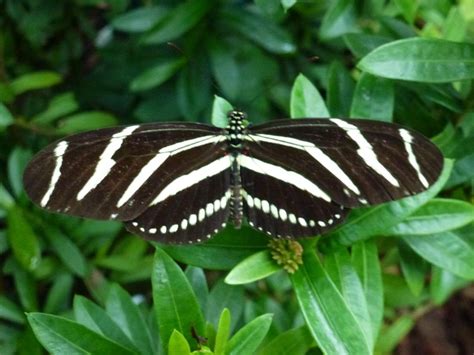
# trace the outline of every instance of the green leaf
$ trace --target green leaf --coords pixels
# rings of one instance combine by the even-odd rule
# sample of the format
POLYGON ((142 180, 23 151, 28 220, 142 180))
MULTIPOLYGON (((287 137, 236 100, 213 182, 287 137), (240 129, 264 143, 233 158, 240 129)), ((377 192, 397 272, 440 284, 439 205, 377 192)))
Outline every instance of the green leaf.
POLYGON ((309 330, 323 352, 327 353, 348 354, 369 354, 371 350, 363 332, 355 316, 341 294, 324 269, 314 252, 308 252, 303 255, 303 263, 295 273, 290 275, 299 304, 309 330))
POLYGON ((11 209, 14 206, 15 202, 15 201, 9 192, 5 189, 4 185, 0 184, 0 208, 4 209, 5 210, 11 209))
POLYGON ((121 31, 132 33, 138 33, 147 31, 151 29, 155 25, 164 19, 168 15, 169 11, 166 7, 162 6, 147 6, 135 9, 115 18, 111 23, 114 28, 121 31))
POLYGON ((372 332, 374 339, 376 339, 382 324, 384 307, 383 288, 381 269, 377 247, 374 241, 369 240, 369 241, 358 242, 352 246, 352 262, 360 278, 367 302, 369 306, 368 309, 372 325, 372 332))
POLYGON ((14 279, 15 289, 19 297, 19 300, 22 306, 23 310, 28 311, 36 311, 38 308, 38 294, 36 284, 36 282, 31 273, 27 272, 23 267, 16 263, 12 263, 13 265, 13 273, 14 279))
POLYGON ((466 31, 468 27, 468 24, 464 16, 462 11, 459 6, 452 6, 444 23, 443 28, 443 38, 447 40, 454 41, 458 41, 460 42, 464 40, 466 35, 466 31))
POLYGON ((336 117, 340 118, 349 117, 350 108, 354 89, 354 83, 349 73, 344 65, 341 62, 333 61, 330 66, 328 76, 328 83, 327 104, 332 117, 336 117))
POLYGON ((45 226, 45 235, 59 259, 62 261, 65 266, 75 274, 81 277, 85 277, 89 271, 87 260, 75 243, 73 242, 57 228, 53 227, 45 226))
POLYGON ((183 272, 175 262, 160 248, 156 248, 155 259, 152 275, 153 296, 155 313, 159 326, 160 338, 163 344, 168 344, 170 337, 174 329, 182 333, 192 347, 196 347, 196 341, 192 335, 191 330, 193 327, 198 335, 204 336, 204 319, 193 291, 190 286, 183 272))
POLYGON ((281 268, 272 258, 269 250, 264 250, 248 257, 241 262, 232 269, 225 279, 225 283, 232 285, 250 283, 264 278, 280 270, 281 268))
POLYGON ((402 13, 403 16, 408 23, 413 23, 414 20, 417 12, 418 7, 418 3, 417 1, 409 0, 394 0, 395 5, 399 8, 402 13))
POLYGON ((201 310, 203 310, 206 308, 209 292, 206 278, 206 274, 204 273, 203 269, 197 267, 189 266, 185 269, 185 274, 196 296, 201 310))
POLYGON ((423 302, 427 300, 427 294, 423 293, 419 295, 414 295, 408 286, 405 279, 399 275, 387 274, 383 274, 384 299, 385 305, 388 309, 393 308, 416 307, 420 306, 423 302))
POLYGON ((373 330, 367 302, 361 282, 351 262, 348 252, 346 250, 342 250, 325 256, 325 267, 326 271, 331 277, 334 283, 338 285, 344 299, 357 321, 365 337, 365 339, 370 349, 373 348, 374 341, 373 330), (332 278, 334 274, 336 277, 332 278))
POLYGON ((166 81, 174 75, 186 62, 186 60, 182 58, 178 59, 164 62, 157 64, 150 68, 146 70, 135 78, 130 85, 130 90, 136 92, 148 90, 160 85, 166 81))
POLYGON ((400 263, 402 271, 408 286, 415 296, 420 296, 424 286, 426 275, 428 270, 427 263, 417 254, 409 247, 405 243, 401 242, 399 245, 400 263))
POLYGON ((393 352, 398 344, 401 342, 414 326, 415 324, 414 320, 409 316, 402 316, 389 326, 384 328, 377 342, 375 350, 377 354, 389 354, 393 352))
POLYGON ((168 354, 171 355, 186 355, 191 354, 191 350, 189 345, 186 339, 179 331, 175 330, 174 329, 170 337, 168 347, 168 354))
POLYGON ((99 111, 91 111, 89 112, 84 112, 69 116, 61 120, 57 131, 59 135, 60 134, 65 135, 83 131, 99 129, 101 128, 115 126, 118 122, 116 117, 108 113, 99 111))
POLYGON ((206 317, 211 324, 217 327, 221 313, 225 308, 229 309, 232 315, 231 324, 231 331, 235 328, 243 311, 244 303, 244 289, 240 286, 232 286, 225 283, 220 279, 214 286, 211 291, 208 298, 206 317))
POLYGON ((350 117, 357 118, 362 118, 375 119, 387 122, 391 122, 392 120, 394 105, 394 94, 393 83, 386 79, 376 77, 363 72, 356 86, 352 103, 350 117))
POLYGON ((68 309, 70 301, 72 289, 74 282, 74 278, 70 273, 66 272, 59 272, 55 277, 47 295, 46 301, 42 310, 46 313, 59 313, 68 309))
POLYGON ((0 132, 4 131, 6 127, 10 125, 14 122, 14 118, 11 114, 7 108, 4 104, 0 102, 0 132))
POLYGON ((242 84, 247 82, 247 78, 244 78, 242 72, 242 64, 235 55, 235 48, 233 44, 229 45, 228 43, 216 39, 212 39, 209 44, 210 56, 212 67, 212 72, 218 87, 227 98, 232 101, 242 99, 242 84))
POLYGON ((452 160, 446 160, 440 177, 437 182, 426 191, 417 195, 379 205, 371 208, 363 208, 353 211, 346 222, 328 235, 320 242, 319 246, 324 250, 335 248, 341 245, 350 245, 358 241, 365 240, 375 235, 385 234, 387 229, 399 223, 436 195, 442 188, 450 174, 452 167, 452 160))
POLYGON ((459 228, 474 221, 474 206, 466 202, 458 200, 437 198, 427 202, 414 213, 408 217, 402 222, 390 228, 387 233, 388 234, 401 236, 406 235, 422 235, 443 232, 459 228))
POLYGON ((25 324, 25 317, 23 312, 20 307, 9 299, 4 295, 0 295, 0 318, 14 323, 21 324, 25 324))
POLYGON ((158 24, 143 37, 142 42, 146 44, 159 44, 174 40, 180 37, 192 28, 197 25, 210 9, 212 4, 210 1, 198 1, 188 0, 170 11, 165 18, 158 22, 158 24))
POLYGON ((229 341, 227 345, 227 349, 226 353, 230 355, 253 354, 263 340, 269 329, 272 321, 272 314, 265 314, 258 317, 253 320, 240 329, 229 341))
POLYGON ((433 267, 433 269, 430 286, 430 292, 432 300, 435 305, 441 305, 448 300, 451 295, 458 290, 465 287, 470 284, 472 280, 461 278, 452 273, 447 270, 437 267, 433 267))
POLYGON ((101 308, 88 299, 77 294, 74 298, 74 316, 76 321, 93 331, 107 338, 112 340, 126 348, 127 348, 134 352, 138 352, 138 350, 129 338, 115 321, 101 308))
POLYGON ((401 238, 417 253, 426 260, 435 265, 448 270, 458 276, 468 279, 474 279, 474 246, 465 241, 461 236, 454 232, 444 232, 430 235, 406 235, 401 238))
POLYGON ((214 97, 212 112, 212 118, 211 120, 213 125, 217 127, 224 128, 228 125, 228 120, 227 115, 229 111, 233 110, 233 106, 229 102, 223 98, 216 95, 214 97))
POLYGON ((435 39, 417 38, 410 38, 389 43, 377 48, 362 59, 358 64, 358 68, 371 74, 387 78, 402 80, 436 83, 447 82, 458 80, 474 79, 474 44, 453 42, 435 39))
POLYGON ((354 2, 350 0, 337 0, 332 3, 332 5, 326 13, 322 20, 319 34, 321 39, 327 41, 343 35, 349 32, 352 32, 356 27, 357 16, 356 15, 356 7, 354 2))
POLYGON ((315 342, 306 326, 302 326, 281 333, 274 338, 265 345, 258 354, 261 355, 276 355, 299 354, 306 354, 309 349, 315 346, 315 342))
POLYGON ((41 89, 47 88, 56 85, 62 81, 62 77, 58 73, 49 71, 39 71, 37 72, 25 74, 15 79, 10 83, 10 87, 16 96, 30 90, 41 89))
POLYGON ((390 38, 374 35, 362 33, 349 33, 344 36, 344 41, 347 46, 354 55, 358 58, 363 57, 376 48, 386 43, 390 42, 390 38))
POLYGON ((288 32, 279 27, 269 19, 255 14, 238 9, 234 7, 235 8, 226 8, 222 9, 219 15, 220 20, 223 26, 228 27, 229 32, 230 31, 239 33, 268 51, 275 54, 289 54, 295 52, 296 47, 288 32))
POLYGON ((110 289, 106 301, 106 312, 131 340, 137 349, 142 353, 150 354, 154 352, 153 343, 149 329, 139 308, 133 301, 128 293, 119 286, 115 284, 110 289))
POLYGON ((33 117, 30 122, 37 124, 44 125, 54 122, 57 119, 64 116, 72 113, 76 111, 79 107, 74 95, 72 92, 67 92, 56 96, 50 101, 46 110, 33 117))
POLYGON ((23 210, 18 206, 15 205, 7 211, 7 233, 10 246, 17 261, 26 269, 31 271, 37 268, 39 264, 41 256, 41 251, 38 238, 31 227, 29 221, 25 218, 23 210))
POLYGON ((116 343, 98 334, 79 324, 65 318, 41 313, 30 313, 26 316, 36 336, 43 346, 52 354, 133 354, 132 352, 116 343))
POLYGON ((317 117, 330 117, 330 116, 324 101, 316 87, 302 74, 299 74, 293 85, 291 93, 290 110, 292 118, 317 117))
POLYGON ((225 351, 231 328, 231 315, 229 309, 224 308, 220 316, 217 328, 214 350, 214 355, 225 355, 225 351))
POLYGON ((26 166, 32 156, 31 151, 17 146, 11 152, 8 161, 8 174, 10 185, 13 191, 16 196, 20 196, 23 191, 23 173, 26 166))
POLYGON ((267 248, 268 241, 268 237, 248 227, 242 227, 239 231, 230 226, 207 242, 202 244, 176 246, 169 244, 159 246, 176 260, 183 263, 208 269, 223 270, 229 270, 245 258, 257 252, 267 248))

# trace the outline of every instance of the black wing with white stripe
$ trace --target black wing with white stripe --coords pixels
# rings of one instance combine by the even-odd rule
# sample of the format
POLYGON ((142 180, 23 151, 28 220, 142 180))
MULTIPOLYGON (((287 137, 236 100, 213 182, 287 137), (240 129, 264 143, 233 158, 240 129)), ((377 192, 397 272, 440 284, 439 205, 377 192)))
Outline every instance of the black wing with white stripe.
POLYGON ((115 219, 125 221, 127 229, 148 239, 172 243, 186 243, 199 242, 210 237, 224 227, 229 218, 238 228, 243 217, 254 227, 274 237, 298 238, 320 234, 342 222, 351 208, 364 205, 371 205, 412 195, 427 189, 440 175, 443 163, 441 153, 429 140, 414 131, 393 124, 364 120, 316 119, 282 120, 252 127, 244 126, 245 114, 231 110, 226 130, 201 124, 179 123, 140 125, 99 130, 75 135, 54 143, 35 156, 26 169, 24 177, 25 189, 32 200, 47 210, 98 219, 115 219))

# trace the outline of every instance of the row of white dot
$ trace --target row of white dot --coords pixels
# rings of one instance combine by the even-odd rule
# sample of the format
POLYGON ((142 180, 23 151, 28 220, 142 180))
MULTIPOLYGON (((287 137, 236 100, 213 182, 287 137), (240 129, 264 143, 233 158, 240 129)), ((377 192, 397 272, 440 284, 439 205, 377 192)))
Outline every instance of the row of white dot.
MULTIPOLYGON (((221 209, 225 208, 229 199, 231 195, 231 191, 229 189, 220 199, 216 199, 213 203, 208 203, 205 208, 200 208, 197 214, 192 214, 187 218, 183 219, 180 224, 174 224, 169 227, 165 225, 161 226, 159 229, 155 227, 148 229, 148 233, 152 234, 156 234, 159 230, 161 234, 172 233, 176 233, 180 228, 185 231, 189 225, 193 226, 197 224, 198 221, 201 222, 207 217, 209 217, 216 213, 221 209)), ((134 222, 131 224, 135 227, 138 227, 138 222, 134 222)), ((139 227, 140 231, 144 232, 147 230, 143 227, 139 227)), ((213 232, 217 233, 219 231, 217 229, 213 232)), ((222 227, 225 227, 225 223, 223 223, 222 227)), ((211 237, 210 233, 207 238, 211 237)), ((200 239, 197 240, 199 243, 200 239)))
MULTIPOLYGON (((288 213, 282 208, 278 209, 274 204, 270 204, 267 200, 261 199, 257 197, 253 197, 244 190, 242 190, 242 195, 245 199, 249 208, 255 208, 260 210, 267 214, 271 214, 275 219, 281 219, 284 223, 287 219, 293 224, 299 223, 303 227, 316 227, 316 222, 312 219, 308 221, 302 217, 298 217, 292 213, 288 213)), ((334 223, 334 219, 330 218, 326 222, 322 221, 318 221, 317 224, 321 227, 325 227, 334 223)), ((333 216, 337 219, 341 218, 341 214, 336 214, 333 216)))

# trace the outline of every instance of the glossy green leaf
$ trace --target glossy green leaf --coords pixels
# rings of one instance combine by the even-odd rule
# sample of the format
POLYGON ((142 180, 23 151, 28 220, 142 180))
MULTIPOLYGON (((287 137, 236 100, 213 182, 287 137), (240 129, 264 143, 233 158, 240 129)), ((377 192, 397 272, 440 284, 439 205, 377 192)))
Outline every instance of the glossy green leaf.
POLYGON ((4 295, 0 295, 0 319, 6 320, 18 324, 25 324, 25 317, 23 312, 21 308, 15 303, 9 299, 4 295))
POLYGON ((238 100, 242 99, 242 84, 246 84, 248 80, 242 76, 242 65, 235 56, 233 46, 214 39, 209 45, 212 67, 212 72, 218 87, 225 97, 230 100, 238 100))
POLYGON ((455 232, 444 232, 440 233, 427 235, 406 235, 401 238, 417 253, 422 257, 431 263, 447 270, 461 277, 469 279, 474 279, 474 246, 470 244, 455 232))
POLYGON ((193 291, 190 286, 183 272, 175 262, 160 248, 156 248, 155 259, 152 274, 153 295, 155 314, 159 326, 160 338, 163 344, 168 344, 171 335, 174 329, 178 330, 187 340, 191 347, 196 347, 196 341, 192 335, 191 330, 193 327, 198 335, 204 336, 204 319, 193 291))
POLYGON ((113 341, 134 352, 138 352, 138 350, 127 335, 124 332, 118 324, 100 307, 88 299, 77 294, 74 298, 74 316, 76 321, 91 330, 113 341))
POLYGON ((458 200, 437 198, 430 201, 421 207, 414 213, 408 217, 402 222, 390 228, 387 234, 398 235, 422 235, 443 232, 459 228, 474 221, 474 206, 466 202, 458 200))
POLYGON ((448 15, 444 23, 443 28, 443 38, 447 40, 454 41, 463 41, 466 35, 466 31, 468 27, 468 22, 467 22, 462 10, 459 6, 453 6, 449 11, 448 15))
POLYGON ((0 208, 7 210, 13 207, 15 203, 15 201, 10 193, 5 188, 3 184, 0 184, 0 208))
POLYGON ((130 90, 137 92, 151 89, 155 87, 160 85, 170 78, 186 63, 185 59, 181 58, 181 59, 172 60, 164 62, 157 64, 141 73, 131 82, 130 86, 130 90))
POLYGON ((428 296, 424 291, 419 295, 414 295, 407 283, 405 279, 401 275, 389 274, 383 274, 384 302, 386 309, 394 308, 415 307, 421 306, 422 302, 427 300, 428 296))
POLYGON ((168 244, 159 246, 175 259, 186 264, 201 267, 205 269, 228 270, 232 268, 237 264, 247 257, 267 248, 268 241, 268 237, 248 227, 243 227, 239 230, 229 227, 205 243, 201 244, 177 246, 168 244))
POLYGON ((0 132, 4 130, 7 126, 11 125, 14 121, 14 118, 7 108, 4 104, 0 102, 0 132))
POLYGON ((401 80, 415 81, 436 83, 447 82, 458 80, 474 79, 474 45, 469 43, 461 43, 435 39, 413 38, 392 42, 379 47, 363 58, 358 64, 358 68, 369 73, 382 77, 401 80))
POLYGON ((213 125, 217 127, 224 128, 227 126, 228 122, 227 113, 233 109, 232 105, 228 101, 223 98, 216 95, 214 98, 212 112, 212 118, 211 120, 213 125))
POLYGON ((471 283, 472 281, 458 276, 448 271, 448 270, 433 266, 433 270, 430 285, 430 292, 432 300, 435 305, 441 305, 448 300, 449 297, 455 292, 471 283))
POLYGON ((291 91, 290 112, 292 118, 319 117, 328 117, 330 116, 325 103, 318 90, 303 74, 299 74, 294 83, 291 91))
POLYGON ((50 288, 48 293, 42 310, 46 313, 53 313, 57 314, 64 311, 68 309, 71 296, 72 290, 74 283, 74 278, 70 273, 66 272, 59 272, 55 277, 50 288))
POLYGON ((16 196, 20 196, 23 191, 23 173, 26 166, 32 156, 31 151, 17 146, 12 150, 10 155, 8 159, 8 175, 9 181, 13 191, 16 196))
POLYGON ((25 74, 15 79, 10 83, 10 87, 16 96, 30 90, 41 89, 47 88, 55 85, 61 82, 62 78, 59 74, 55 72, 45 71, 36 72, 25 74))
POLYGON ((138 306, 133 301, 129 294, 118 285, 114 284, 110 289, 106 301, 106 312, 131 340, 137 349, 142 353, 146 353, 150 354, 154 352, 154 348, 152 338, 142 313, 138 306))
POLYGON ((450 178, 446 184, 446 188, 451 188, 457 185, 470 181, 474 176, 474 154, 470 154, 456 160, 454 165, 452 174, 451 174, 450 178))
POLYGON ((355 84, 349 73, 345 67, 341 62, 335 61, 330 66, 328 76, 328 83, 327 104, 332 117, 344 118, 349 116, 355 84))
POLYGON ((351 108, 350 117, 357 118, 363 118, 374 119, 387 122, 391 122, 392 120, 394 105, 394 94, 393 83, 386 79, 376 77, 363 72, 357 84, 355 90, 351 108))
POLYGON ((417 11, 419 5, 417 1, 407 0, 394 0, 395 5, 399 8, 403 16, 406 20, 409 23, 413 23, 414 20, 416 15, 417 11))
POLYGON ((292 7, 297 3, 297 0, 280 0, 283 7, 285 11, 289 10, 292 7))
POLYGON ((376 339, 382 323, 384 307, 383 288, 381 269, 377 247, 374 241, 370 240, 356 243, 352 247, 352 263, 360 278, 368 306, 369 315, 371 320, 373 337, 376 339))
POLYGON ((319 33, 321 39, 327 41, 343 35, 354 30, 356 26, 357 17, 356 16, 356 6, 354 2, 350 0, 338 0, 332 2, 332 5, 323 17, 319 33))
POLYGON ((400 264, 403 274, 408 285, 410 289, 415 296, 419 296, 423 289, 428 270, 428 266, 426 262, 417 254, 405 243, 401 242, 399 244, 400 264))
POLYGON ((189 0, 172 9, 164 19, 163 19, 143 37, 143 43, 150 44, 158 44, 173 40, 180 37, 192 28, 204 17, 211 7, 212 2, 202 1, 195 1, 189 0))
POLYGON ((306 354, 311 347, 315 346, 315 342, 311 334, 306 326, 303 326, 291 329, 279 334, 267 343, 258 353, 260 355, 276 355, 299 354, 306 354))
POLYGON ((410 331, 415 325, 415 321, 409 316, 402 316, 389 326, 385 327, 382 331, 381 335, 378 339, 376 346, 376 353, 381 354, 390 354, 400 342, 410 331))
POLYGON ((191 350, 189 345, 186 339, 179 331, 175 330, 174 329, 170 337, 168 347, 168 354, 171 355, 186 355, 191 354, 191 350))
POLYGON ((243 311, 244 305, 244 289, 240 286, 229 285, 223 282, 223 280, 219 280, 214 286, 209 294, 207 308, 206 317, 207 321, 217 327, 222 311, 226 308, 229 309, 232 316, 231 323, 231 331, 235 328, 243 311))
POLYGON ((206 276, 205 272, 200 268, 192 266, 188 266, 185 271, 185 274, 195 294, 199 304, 199 308, 203 311, 206 307, 209 293, 206 276))
POLYGON ((85 277, 89 270, 86 259, 77 245, 61 232, 58 228, 50 227, 46 227, 44 235, 45 235, 51 245, 53 250, 66 267, 78 276, 85 277))
POLYGON ((15 289, 17 292, 18 297, 24 311, 38 311, 38 298, 37 283, 35 279, 33 278, 32 273, 28 272, 21 266, 17 263, 15 261, 12 265, 15 289))
POLYGON ((111 23, 114 28, 121 31, 132 33, 137 33, 144 32, 151 29, 154 25, 158 23, 162 20, 168 15, 169 11, 166 7, 162 6, 144 6, 127 12, 122 15, 115 18, 111 23))
POLYGON ((259 16, 249 12, 233 8, 231 9, 223 9, 219 15, 223 24, 233 31, 241 34, 250 40, 256 43, 265 49, 272 53, 279 54, 287 54, 295 52, 296 47, 287 31, 274 24, 270 19, 259 16))
POLYGON ((31 122, 42 125, 48 124, 53 122, 59 118, 72 113, 76 111, 79 107, 74 95, 72 92, 67 92, 56 96, 50 101, 47 108, 42 112, 32 118, 31 122))
POLYGON ((109 113, 98 111, 90 111, 76 114, 69 116, 61 120, 58 127, 58 133, 65 135, 83 131, 98 129, 106 127, 117 125, 117 118, 109 113))
POLYGON ((34 232, 29 222, 25 217, 24 212, 20 207, 15 205, 7 211, 7 233, 10 246, 16 259, 25 269, 30 270, 36 269, 40 261, 41 255, 41 251, 38 238, 34 232))
POLYGON ((264 278, 280 270, 281 268, 272 258, 269 250, 264 250, 248 257, 233 268, 229 273, 225 279, 225 283, 232 285, 243 284, 253 282, 264 278))
POLYGON ((348 354, 369 354, 371 349, 359 324, 349 305, 345 300, 323 267, 314 252, 306 252, 303 258, 303 263, 295 273, 290 275, 299 305, 309 329, 322 351, 327 353, 348 354))
POLYGON ((350 245, 358 241, 365 240, 373 236, 386 233, 387 229, 399 223, 436 195, 442 188, 449 176, 452 166, 452 160, 445 160, 444 167, 440 177, 437 182, 426 191, 417 195, 410 197, 369 208, 363 208, 353 211, 345 223, 321 240, 320 247, 324 249, 329 249, 337 247, 339 245, 350 245))
POLYGON ((325 256, 325 269, 339 289, 350 310, 355 317, 363 333, 369 348, 373 348, 374 340, 372 324, 368 309, 368 304, 366 299, 364 290, 362 286, 361 281, 352 264, 347 250, 342 250, 325 256))
POLYGON ((228 341, 226 353, 230 355, 250 354, 254 353, 263 340, 269 329, 272 321, 272 315, 268 314, 261 315, 243 327, 228 341))
POLYGON ((214 355, 225 355, 225 351, 231 328, 231 315, 229 309, 224 308, 220 316, 218 324, 217 329, 214 348, 214 355))
POLYGON ((102 336, 77 323, 62 317, 40 313, 27 313, 28 320, 36 336, 43 346, 52 354, 117 354, 133 354, 132 352, 109 339, 102 336))
POLYGON ((358 58, 360 58, 366 55, 376 48, 386 43, 390 42, 390 38, 376 35, 361 33, 349 33, 344 35, 344 39, 345 43, 352 53, 358 58))

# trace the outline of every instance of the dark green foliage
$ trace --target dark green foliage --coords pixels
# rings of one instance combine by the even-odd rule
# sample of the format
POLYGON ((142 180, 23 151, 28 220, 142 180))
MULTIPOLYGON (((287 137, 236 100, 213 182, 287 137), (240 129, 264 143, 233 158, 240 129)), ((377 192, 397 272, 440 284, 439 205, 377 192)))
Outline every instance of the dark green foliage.
POLYGON ((68 353, 184 354, 193 352, 221 354, 260 354, 349 353, 354 354, 391 353, 427 308, 442 306, 454 292, 474 281, 474 211, 473 200, 474 164, 474 23, 472 2, 438 1, 367 0, 305 1, 283 0, 228 1, 32 0, 0 0, 0 266, 0 353, 68 353), (22 171, 33 153, 63 135, 118 124, 179 120, 207 122, 223 127, 230 104, 248 112, 251 121, 257 123, 277 117, 361 117, 402 123, 432 137, 447 158, 441 179, 427 191, 410 198, 352 212, 347 222, 327 235, 302 242, 303 262, 290 277, 273 259, 267 236, 245 226, 240 231, 229 227, 206 244, 189 246, 153 245, 125 232, 120 223, 83 220, 46 213, 27 200, 22 184, 22 171))

